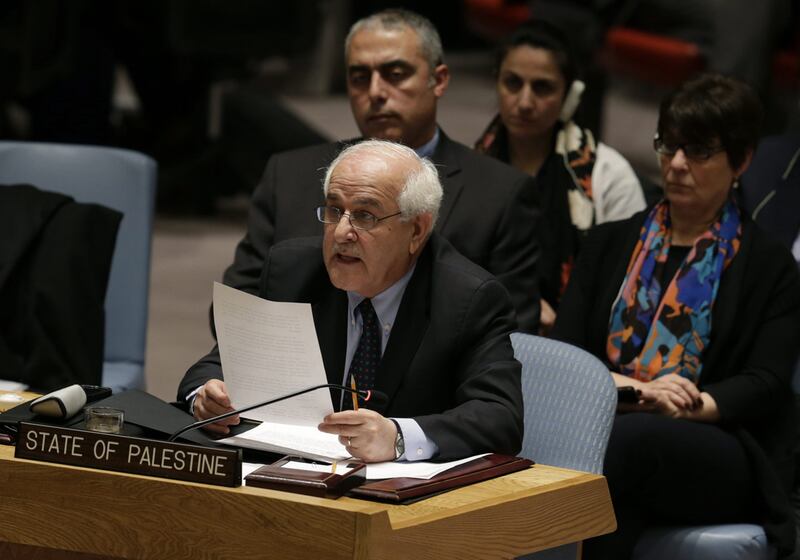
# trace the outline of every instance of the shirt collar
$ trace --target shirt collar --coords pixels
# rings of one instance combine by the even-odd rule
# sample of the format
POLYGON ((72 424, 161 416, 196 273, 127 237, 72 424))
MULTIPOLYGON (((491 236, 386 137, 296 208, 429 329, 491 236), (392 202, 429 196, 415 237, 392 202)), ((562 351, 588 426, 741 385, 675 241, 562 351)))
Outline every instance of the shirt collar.
POLYGON ((433 154, 438 144, 440 137, 440 132, 438 126, 437 126, 433 137, 430 141, 418 148, 414 150, 420 158, 424 158, 426 157, 430 158, 433 154))
MULTIPOLYGON (((379 294, 371 298, 372 304, 378 318, 379 322, 382 327, 390 327, 394 322, 403 295, 406 287, 416 267, 416 261, 406 274, 391 286, 379 294)), ((356 321, 355 308, 366 298, 355 292, 347 291, 348 303, 348 317, 350 321, 356 321)))

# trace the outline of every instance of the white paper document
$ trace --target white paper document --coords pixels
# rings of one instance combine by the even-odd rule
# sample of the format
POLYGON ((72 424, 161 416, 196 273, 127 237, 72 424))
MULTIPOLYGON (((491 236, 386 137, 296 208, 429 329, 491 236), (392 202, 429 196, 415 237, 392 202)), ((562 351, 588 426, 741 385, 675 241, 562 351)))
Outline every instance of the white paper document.
POLYGON ((264 465, 260 463, 256 463, 242 462, 242 486, 246 485, 246 477, 254 471, 264 465))
MULTIPOLYGON (((241 408, 310 387, 328 383, 316 333, 310 304, 279 302, 272 302, 215 282, 213 294, 214 315, 217 338, 226 387, 234 408, 241 408)), ((341 460, 350 456, 334 435, 322 433, 316 428, 325 416, 333 412, 329 389, 323 388, 248 412, 243 416, 262 421, 261 425, 242 434, 219 440, 223 443, 324 460, 341 460)))
POLYGON ((304 426, 266 422, 261 424, 241 434, 218 440, 220 443, 290 455, 296 455, 314 460, 330 462, 344 460, 351 456, 339 442, 337 436, 321 432, 314 426, 304 426))
POLYGON ((374 480, 403 477, 408 478, 430 479, 439 474, 460 465, 490 454, 485 453, 458 460, 443 463, 421 462, 390 462, 367 464, 366 480, 374 480))
MULTIPOLYGON (((392 478, 415 478, 427 480, 450 469, 490 454, 486 453, 462 459, 444 463, 418 462, 389 462, 368 464, 366 468, 366 480, 376 480, 392 478)), ((315 472, 330 473, 334 472, 332 464, 309 463, 297 461, 290 461, 282 465, 282 468, 290 468, 315 472)), ((337 464, 335 472, 342 473, 347 471, 347 462, 337 464)))
POLYGON ((0 390, 5 391, 15 392, 19 392, 24 391, 28 389, 28 385, 14 381, 0 379, 0 390))
POLYGON ((335 471, 333 464, 309 463, 298 461, 289 461, 282 465, 281 468, 287 468, 312 472, 329 473, 334 474, 338 472, 340 474, 349 470, 338 466, 335 471))

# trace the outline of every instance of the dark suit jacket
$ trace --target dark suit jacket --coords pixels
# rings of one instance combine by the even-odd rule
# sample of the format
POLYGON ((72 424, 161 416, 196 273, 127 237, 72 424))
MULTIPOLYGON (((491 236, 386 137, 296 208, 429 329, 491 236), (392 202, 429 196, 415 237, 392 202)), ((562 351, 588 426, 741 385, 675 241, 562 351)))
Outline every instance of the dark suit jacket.
POLYGON ((117 231, 122 214, 99 205, 78 203, 68 196, 39 190, 29 185, 0 186, 0 378, 23 382, 40 391, 47 392, 75 383, 100 384, 104 352, 105 296, 117 231))
POLYGON ((765 138, 760 142, 750 166, 742 176, 740 188, 743 205, 759 225, 782 241, 790 249, 800 233, 800 155, 800 134, 795 133, 765 138))
MULTIPOLYGON (((439 448, 437 459, 448 460, 488 451, 515 454, 520 449, 522 436, 522 400, 520 384, 520 364, 514 359, 509 334, 515 327, 514 313, 505 288, 493 277, 458 254, 447 241, 434 234, 419 259, 414 273, 405 291, 377 376, 376 388, 388 395, 388 403, 374 408, 387 417, 413 417, 439 448)), ((318 338, 329 383, 341 383, 344 372, 347 320, 347 293, 332 286, 322 260, 320 237, 287 240, 272 247, 264 270, 260 295, 270 300, 311 303, 318 338)), ((178 399, 183 401, 187 394, 211 378, 222 378, 219 356, 216 348, 188 371, 179 388, 178 399)), ((340 402, 336 392, 335 407, 340 402)))
MULTIPOLYGON (((793 546, 794 529, 785 496, 793 477, 794 410, 790 380, 800 344, 800 275, 789 251, 751 221, 745 218, 741 246, 736 256, 723 275, 712 311, 712 330, 709 346, 704 356, 699 386, 716 400, 722 419, 721 424, 737 434, 754 464, 766 509, 762 514, 767 533, 773 541, 793 546)), ((642 212, 627 220, 600 225, 591 233, 581 253, 560 308, 553 334, 557 338, 584 348, 607 363, 606 344, 611 308, 621 285, 646 212, 642 212)))
MULTIPOLYGON (((475 152, 440 133, 440 141, 431 159, 437 165, 444 193, 436 230, 449 240, 459 252, 497 277, 510 292, 521 330, 533 332, 538 324, 539 300, 536 269, 539 249, 536 234, 537 215, 533 179, 509 166, 475 152)), ((320 145, 278 154, 270 158, 263 177, 253 195, 246 234, 237 247, 234 263, 226 270, 223 280, 225 284, 254 294, 258 292, 258 281, 265 257, 273 244, 285 239, 321 235, 322 227, 314 215, 314 208, 324 203, 322 188, 324 170, 347 143, 340 142, 320 145)))

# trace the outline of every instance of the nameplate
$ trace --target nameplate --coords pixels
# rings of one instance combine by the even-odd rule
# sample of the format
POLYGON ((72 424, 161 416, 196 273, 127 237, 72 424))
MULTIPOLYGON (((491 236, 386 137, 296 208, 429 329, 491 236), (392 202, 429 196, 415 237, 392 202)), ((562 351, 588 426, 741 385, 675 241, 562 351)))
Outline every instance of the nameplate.
POLYGON ((241 486, 241 449, 220 449, 180 443, 168 442, 31 423, 20 422, 14 457, 106 470, 232 487, 241 486))

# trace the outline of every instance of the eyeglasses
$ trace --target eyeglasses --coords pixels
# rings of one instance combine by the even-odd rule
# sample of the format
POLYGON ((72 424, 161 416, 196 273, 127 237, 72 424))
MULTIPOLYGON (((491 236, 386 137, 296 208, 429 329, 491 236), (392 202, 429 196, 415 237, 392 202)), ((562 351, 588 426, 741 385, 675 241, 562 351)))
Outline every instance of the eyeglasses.
POLYGON ((704 162, 708 160, 715 154, 725 151, 724 147, 720 146, 715 147, 698 144, 671 144, 664 142, 658 135, 654 140, 654 149, 658 154, 671 159, 676 154, 678 150, 682 150, 686 159, 696 162, 704 162))
POLYGON ((342 216, 346 216, 351 226, 357 229, 367 231, 372 229, 380 222, 384 220, 401 214, 403 212, 398 212, 379 218, 367 211, 360 210, 348 213, 343 211, 339 208, 331 206, 321 206, 315 209, 317 218, 320 222, 327 224, 338 224, 341 220, 342 216))

